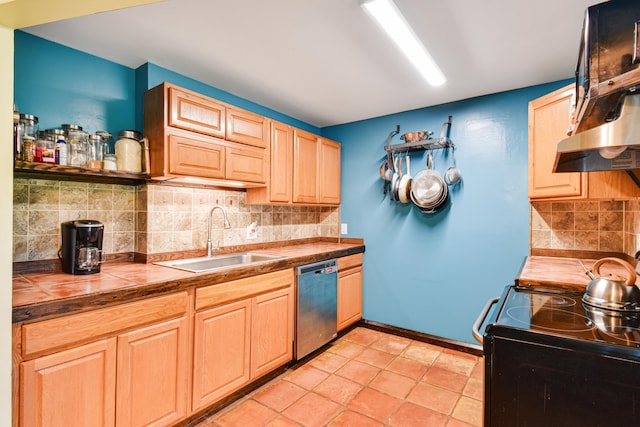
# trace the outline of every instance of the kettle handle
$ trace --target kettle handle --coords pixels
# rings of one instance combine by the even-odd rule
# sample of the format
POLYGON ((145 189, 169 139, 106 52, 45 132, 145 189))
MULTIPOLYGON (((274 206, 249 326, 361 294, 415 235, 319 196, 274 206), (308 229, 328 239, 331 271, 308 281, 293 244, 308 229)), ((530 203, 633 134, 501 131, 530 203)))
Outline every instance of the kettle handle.
POLYGON ((628 276, 625 282, 625 285, 630 286, 635 284, 636 280, 636 273, 634 268, 627 262, 621 259, 613 257, 606 257, 601 259, 597 260, 593 266, 593 272, 596 276, 600 276, 599 270, 602 265, 608 262, 616 263, 622 266, 627 270, 628 276))

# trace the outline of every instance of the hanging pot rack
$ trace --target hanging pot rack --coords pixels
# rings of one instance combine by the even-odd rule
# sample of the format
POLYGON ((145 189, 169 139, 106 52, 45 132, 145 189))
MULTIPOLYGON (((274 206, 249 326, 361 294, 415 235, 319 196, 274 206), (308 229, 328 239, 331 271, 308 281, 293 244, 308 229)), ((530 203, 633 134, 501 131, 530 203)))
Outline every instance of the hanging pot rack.
POLYGON ((400 133, 400 125, 397 125, 395 130, 390 133, 387 139, 387 142, 384 148, 388 156, 399 153, 404 153, 416 151, 432 150, 446 148, 454 148, 454 144, 450 137, 450 130, 452 122, 452 116, 448 116, 448 121, 443 123, 441 130, 441 134, 439 138, 431 138, 432 132, 424 132, 425 138, 417 141, 413 141, 397 144, 390 144, 392 137, 400 133))

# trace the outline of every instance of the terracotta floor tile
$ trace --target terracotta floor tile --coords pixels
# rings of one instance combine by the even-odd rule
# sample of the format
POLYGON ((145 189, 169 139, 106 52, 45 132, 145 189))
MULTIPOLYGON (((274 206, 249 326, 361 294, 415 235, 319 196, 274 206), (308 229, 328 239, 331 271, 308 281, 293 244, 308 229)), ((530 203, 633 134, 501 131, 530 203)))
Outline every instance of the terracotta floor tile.
POLYGON ((363 385, 368 384, 380 371, 380 369, 371 365, 359 361, 351 360, 336 372, 336 374, 356 382, 363 385))
POLYGON ((265 427, 302 427, 302 425, 287 418, 281 415, 277 417, 277 418, 265 425, 265 427))
POLYGON ((396 357, 385 369, 417 380, 421 379, 428 369, 428 366, 413 360, 408 359, 401 357, 396 357))
POLYGON ((382 371, 369 383, 369 387, 400 399, 404 399, 416 384, 416 380, 409 378, 393 372, 386 371, 382 371))
POLYGON ((252 397, 253 399, 279 412, 281 412, 305 394, 307 390, 295 384, 285 380, 278 380, 278 381, 260 389, 252 397))
POLYGON ((405 348, 400 356, 419 362, 426 365, 431 365, 442 353, 442 351, 434 348, 425 346, 417 345, 410 345, 405 348))
POLYGON ((398 355, 411 343, 411 340, 403 337, 399 337, 391 335, 385 335, 372 344, 371 347, 391 354, 398 355))
POLYGON ((471 424, 469 424, 463 421, 455 419, 456 418, 450 418, 446 426, 447 427, 475 427, 471 424))
POLYGON ((419 382, 413 389, 408 396, 406 400, 434 410, 447 415, 450 415, 456 404, 460 396, 459 394, 445 389, 422 382, 419 382))
POLYGON ((385 425, 380 422, 366 416, 352 411, 348 410, 343 412, 334 419, 328 426, 331 427, 382 427, 385 425))
POLYGON ((480 357, 478 361, 475 365, 471 374, 471 377, 476 378, 482 380, 484 379, 484 359, 480 357))
POLYGON ((331 375, 321 383, 313 389, 313 391, 332 400, 338 404, 345 405, 361 391, 363 387, 362 385, 337 375, 331 375))
POLYGON ((353 342, 342 340, 333 345, 334 346, 329 347, 327 351, 336 354, 340 355, 347 358, 352 358, 362 352, 366 347, 362 345, 353 342))
POLYGON ((286 374, 284 378, 285 379, 308 390, 312 389, 329 376, 327 372, 317 369, 309 365, 305 365, 286 374))
POLYGON ((474 426, 482 426, 482 417, 483 411, 481 402, 477 400, 464 396, 462 396, 455 407, 452 417, 464 421, 474 426))
POLYGON ((403 401, 394 397, 379 392, 370 388, 365 388, 349 403, 348 408, 387 424, 390 417, 397 409, 401 405, 403 401))
POLYGON ((310 392, 297 401, 283 412, 283 415, 307 427, 318 427, 326 425, 343 407, 324 397, 312 392, 310 392))
POLYGON ((483 387, 483 381, 475 378, 469 378, 469 379, 464 389, 462 394, 477 400, 482 401, 483 399, 484 388, 483 387))
POLYGON ((461 353, 454 354, 449 352, 444 352, 431 364, 434 366, 467 376, 469 376, 473 370, 476 364, 476 360, 472 359, 461 353))
POLYGON ((462 392, 469 378, 467 376, 450 371, 437 367, 432 366, 423 377, 422 381, 445 388, 458 393, 462 392))
POLYGON ((361 353, 354 357, 354 361, 355 360, 361 361, 380 368, 385 368, 392 361, 397 357, 392 354, 383 351, 370 348, 365 348, 361 353))
POLYGON ((334 373, 338 369, 346 364, 350 359, 334 353, 328 352, 324 352, 313 359, 309 363, 309 365, 322 370, 330 373, 334 373))
POLYGON ((351 331, 342 338, 365 346, 369 346, 382 337, 386 335, 384 333, 370 329, 364 328, 356 328, 351 331))
POLYGON ((278 414, 270 408, 268 408, 253 400, 246 400, 236 407, 220 416, 220 418, 215 419, 215 423, 221 427, 263 427, 266 423, 275 418, 278 414))
POLYGON ((408 402, 401 405, 397 412, 391 417, 390 426, 407 427, 445 427, 448 417, 442 414, 426 408, 408 402))

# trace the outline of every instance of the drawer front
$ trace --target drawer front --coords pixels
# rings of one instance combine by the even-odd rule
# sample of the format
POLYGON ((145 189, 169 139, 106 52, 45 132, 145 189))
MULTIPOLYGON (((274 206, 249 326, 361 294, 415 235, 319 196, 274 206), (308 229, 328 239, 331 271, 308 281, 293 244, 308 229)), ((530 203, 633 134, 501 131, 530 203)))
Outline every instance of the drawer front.
POLYGON ((289 269, 280 271, 209 286, 196 289, 196 310, 219 305, 244 298, 287 287, 292 285, 293 281, 293 270, 289 269))
POLYGON ((352 255, 338 258, 337 260, 338 270, 339 271, 361 265, 363 264, 363 253, 360 253, 352 255))
POLYGON ((169 173, 171 174, 213 178, 225 178, 225 146, 214 142, 216 140, 209 140, 205 137, 201 138, 195 138, 170 134, 168 135, 169 152, 169 173))
POLYGON ((186 312, 188 307, 188 295, 186 291, 146 300, 109 307, 24 325, 22 327, 22 350, 24 358, 53 349, 61 348, 77 343, 112 334, 141 325, 153 323, 166 318, 176 317, 186 312))
POLYGON ((168 125, 205 134, 218 137, 225 138, 226 105, 216 102, 210 98, 198 95, 192 92, 174 87, 169 87, 169 116, 168 125))
POLYGON ((230 107, 227 107, 226 114, 227 119, 226 126, 226 139, 232 141, 259 147, 265 148, 267 144, 267 121, 265 117, 243 110, 230 107))
POLYGON ((267 157, 264 149, 259 149, 247 147, 241 147, 235 146, 226 148, 226 178, 235 180, 261 183, 265 183, 267 171, 267 157))

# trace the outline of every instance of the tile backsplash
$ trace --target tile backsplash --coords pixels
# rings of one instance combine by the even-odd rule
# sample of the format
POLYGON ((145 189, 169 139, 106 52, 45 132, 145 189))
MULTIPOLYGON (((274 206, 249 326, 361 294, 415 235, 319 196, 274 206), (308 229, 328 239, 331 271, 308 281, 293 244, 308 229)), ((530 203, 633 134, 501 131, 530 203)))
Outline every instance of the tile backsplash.
POLYGON ((587 201, 565 202, 535 202, 531 203, 530 242, 532 249, 554 249, 617 252, 622 252, 632 256, 640 249, 640 199, 625 201, 587 201))
POLYGON ((135 252, 149 254, 206 248, 208 216, 212 206, 221 205, 227 212, 232 228, 223 229, 223 213, 217 210, 213 213, 212 240, 214 245, 226 246, 314 237, 339 237, 339 208, 326 207, 246 205, 244 191, 200 188, 175 187, 151 184, 134 187, 130 186, 29 179, 14 179, 13 226, 13 262, 55 259, 60 243, 60 222, 78 219, 96 219, 105 225, 103 248, 106 253, 135 252), (253 222, 257 223, 257 239, 247 240, 246 228, 253 222))

